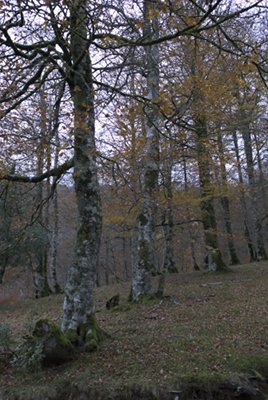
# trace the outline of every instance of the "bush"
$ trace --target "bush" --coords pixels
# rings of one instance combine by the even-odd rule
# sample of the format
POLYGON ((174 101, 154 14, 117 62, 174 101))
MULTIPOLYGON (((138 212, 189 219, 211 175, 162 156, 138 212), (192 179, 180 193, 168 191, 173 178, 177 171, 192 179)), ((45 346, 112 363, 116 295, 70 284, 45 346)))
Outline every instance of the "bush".
POLYGON ((3 367, 9 364, 13 354, 13 352, 12 348, 14 344, 14 340, 13 340, 11 328, 7 325, 3 324, 0 324, 0 373, 2 369, 1 366, 3 367))
POLYGON ((7 325, 3 324, 0 324, 0 353, 8 353, 12 351, 12 348, 14 344, 14 340, 13 340, 11 328, 7 325))
POLYGON ((25 336, 21 342, 16 346, 14 353, 11 363, 12 365, 21 369, 27 372, 37 372, 41 370, 42 366, 42 361, 44 357, 43 348, 44 347, 42 342, 37 342, 34 338, 29 336, 25 336))

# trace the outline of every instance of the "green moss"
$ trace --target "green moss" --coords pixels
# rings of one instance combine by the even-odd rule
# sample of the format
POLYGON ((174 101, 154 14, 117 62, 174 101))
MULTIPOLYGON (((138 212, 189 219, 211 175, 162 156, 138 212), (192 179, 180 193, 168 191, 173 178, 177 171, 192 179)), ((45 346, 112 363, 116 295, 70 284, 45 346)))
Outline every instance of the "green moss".
POLYGON ((52 295, 52 292, 47 281, 46 281, 43 289, 41 295, 41 297, 48 297, 51 293, 52 295))
POLYGON ((266 377, 268 376, 268 355, 266 354, 253 354, 251 355, 245 356, 235 360, 232 366, 232 369, 238 370, 240 372, 247 374, 253 374, 257 377, 263 376, 266 377))
POLYGON ((56 282, 55 289, 55 294, 62 294, 64 292, 60 285, 57 283, 56 282))
POLYGON ((65 334, 65 335, 69 341, 73 344, 75 344, 78 340, 78 334, 76 330, 68 330, 65 334))
POLYGON ((46 318, 40 318, 36 323, 33 332, 33 337, 35 342, 34 346, 37 347, 41 344, 43 347, 43 357, 44 355, 43 364, 45 365, 60 364, 72 358, 73 353, 74 349, 72 344, 68 337, 64 334, 56 324, 50 320, 46 318))
POLYGON ((41 318, 36 322, 33 334, 36 337, 44 337, 44 335, 53 336, 54 336, 58 344, 63 347, 68 348, 72 348, 72 345, 70 340, 68 336, 63 333, 60 329, 59 326, 47 318, 41 318))
POLYGON ((97 349, 98 345, 98 344, 96 340, 92 338, 93 339, 87 340, 87 341, 85 345, 85 351, 87 352, 91 352, 97 349))
POLYGON ((151 294, 141 294, 137 300, 131 300, 130 298, 130 302, 135 304, 136 303, 143 304, 145 305, 154 303, 158 301, 159 301, 159 297, 157 292, 155 292, 151 294))
POLYGON ((84 326, 82 328, 81 332, 84 331, 83 335, 85 339, 85 347, 86 351, 92 351, 96 349, 99 343, 106 339, 106 338, 110 336, 103 330, 100 327, 97 322, 95 315, 91 315, 88 319, 84 326))

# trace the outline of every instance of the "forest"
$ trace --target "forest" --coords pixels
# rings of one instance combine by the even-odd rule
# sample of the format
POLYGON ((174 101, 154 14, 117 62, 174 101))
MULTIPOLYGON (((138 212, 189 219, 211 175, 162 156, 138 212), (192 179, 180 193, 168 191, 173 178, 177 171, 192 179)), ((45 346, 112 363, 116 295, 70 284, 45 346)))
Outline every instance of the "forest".
MULTIPOLYGON (((62 315, 56 325, 48 319, 39 318, 34 329, 34 339, 25 339, 17 356, 27 360, 26 349, 44 365, 51 363, 51 340, 44 336, 57 332, 66 347, 64 352, 58 342, 53 350, 59 354, 58 364, 66 357, 61 354, 86 353, 96 349, 108 336, 105 317, 97 318, 100 296, 106 307, 128 311, 132 308, 166 304, 174 295, 173 281, 181 288, 180 279, 200 279, 199 287, 213 288, 232 282, 232 271, 238 271, 242 281, 256 280, 253 275, 267 277, 268 239, 268 138, 268 66, 268 5, 266 0, 233 1, 229 0, 93 0, 2 0, 0 6, 0 308, 26 301, 41 305, 43 301, 56 301, 62 315)), ((1 346, 10 332, 0 323, 0 376, 1 372, 1 346)), ((213 295, 194 295, 201 301, 213 301, 213 295)), ((16 355, 9 345, 2 345, 9 358, 16 355)), ((4 361, 4 372, 11 366, 4 361)))

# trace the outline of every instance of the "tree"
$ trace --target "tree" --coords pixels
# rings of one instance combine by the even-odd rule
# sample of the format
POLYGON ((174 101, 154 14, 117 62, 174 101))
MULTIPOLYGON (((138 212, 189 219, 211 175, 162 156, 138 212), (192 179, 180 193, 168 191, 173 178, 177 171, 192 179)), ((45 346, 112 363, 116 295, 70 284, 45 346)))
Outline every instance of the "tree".
MULTIPOLYGON (((159 159, 159 114, 158 107, 156 103, 159 96, 159 53, 158 44, 145 46, 145 55, 146 73, 148 106, 145 108, 146 120, 146 147, 143 164, 142 181, 142 205, 140 213, 138 217, 138 252, 137 261, 134 266, 132 284, 131 296, 134 301, 138 301, 142 295, 149 296, 152 292, 151 275, 156 272, 155 251, 154 247, 155 237, 155 222, 157 211, 155 200, 156 193, 158 185, 159 159)), ((159 35, 158 6, 158 1, 153 0, 145 0, 143 4, 144 20, 143 34, 146 40, 150 41, 158 39, 159 35)))
MULTIPOLYGON (((68 333, 75 343, 84 342, 89 349, 95 346, 101 332, 97 328, 94 313, 93 289, 96 281, 96 268, 100 244, 102 221, 96 145, 95 140, 95 126, 96 96, 102 107, 117 93, 128 98, 129 93, 124 93, 125 76, 121 73, 127 65, 129 49, 137 46, 143 48, 147 62, 147 83, 148 97, 142 99, 145 105, 148 145, 144 168, 144 208, 140 216, 140 255, 139 272, 134 280, 133 291, 133 299, 137 299, 143 294, 151 294, 151 271, 153 267, 152 254, 150 248, 153 237, 153 218, 152 207, 158 179, 158 148, 157 103, 159 79, 158 62, 158 44, 184 36, 196 35, 200 39, 209 40, 204 32, 217 27, 221 33, 223 24, 241 13, 242 6, 225 8, 226 2, 221 0, 207 2, 191 1, 191 6, 199 13, 197 17, 188 18, 187 1, 166 5, 161 3, 161 11, 165 17, 169 16, 173 24, 163 23, 166 31, 159 35, 158 30, 158 2, 144 0, 144 16, 140 11, 141 2, 90 2, 86 0, 73 0, 55 3, 48 1, 22 1, 18 2, 11 0, 0 6, 6 12, 1 14, 0 27, 1 34, 0 42, 1 84, 1 118, 12 114, 48 82, 66 82, 66 94, 69 98, 71 128, 68 132, 72 138, 73 152, 68 160, 63 156, 60 164, 37 175, 25 175, 29 170, 22 168, 21 174, 17 175, 3 172, 1 178, 5 180, 36 183, 52 177, 58 178, 72 167, 78 208, 78 228, 73 261, 70 268, 65 297, 62 330, 68 333), (96 92, 104 87, 107 91, 103 97, 96 92), (118 71, 114 80, 110 73, 112 69, 118 71), (129 5, 136 6, 133 12, 129 5), (94 69, 91 63, 94 58, 94 69)), ((201 134, 200 121, 196 118, 196 130, 201 134)), ((247 10, 261 3, 259 0, 243 9, 247 10)), ((69 129, 62 125, 60 130, 69 129)))

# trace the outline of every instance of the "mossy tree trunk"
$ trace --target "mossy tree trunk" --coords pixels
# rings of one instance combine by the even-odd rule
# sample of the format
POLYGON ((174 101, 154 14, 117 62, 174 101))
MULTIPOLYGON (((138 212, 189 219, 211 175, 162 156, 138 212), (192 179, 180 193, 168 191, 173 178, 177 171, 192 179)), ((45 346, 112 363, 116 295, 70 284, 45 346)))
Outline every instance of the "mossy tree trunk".
POLYGON ((74 170, 75 191, 77 196, 78 214, 78 226, 73 261, 70 267, 66 286, 63 313, 62 330, 67 333, 73 343, 84 343, 90 347, 97 343, 100 336, 94 315, 95 311, 93 293, 96 280, 96 271, 100 242, 102 222, 100 194, 97 173, 96 159, 95 136, 94 97, 92 79, 92 70, 89 52, 89 44, 87 28, 87 1, 75 0, 70 7, 71 35, 71 47, 72 65, 69 72, 69 83, 74 109, 74 133, 75 137, 74 170))
MULTIPOLYGON (((155 252, 155 231, 157 207, 156 206, 156 196, 158 185, 159 159, 159 111, 156 102, 159 96, 159 53, 158 44, 145 46, 145 56, 147 79, 147 93, 148 105, 145 110, 146 114, 146 146, 142 178, 142 201, 141 210, 137 221, 138 227, 138 246, 137 259, 133 268, 132 289, 131 293, 133 301, 138 301, 141 296, 150 296, 152 291, 151 275, 157 272, 155 252)), ((154 0, 144 0, 144 25, 143 34, 147 41, 157 39, 159 34, 158 9, 158 1, 154 0)))

